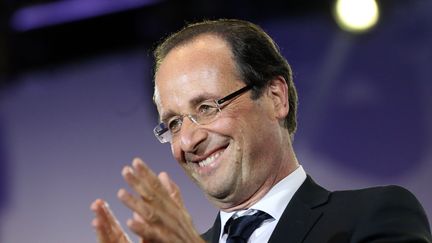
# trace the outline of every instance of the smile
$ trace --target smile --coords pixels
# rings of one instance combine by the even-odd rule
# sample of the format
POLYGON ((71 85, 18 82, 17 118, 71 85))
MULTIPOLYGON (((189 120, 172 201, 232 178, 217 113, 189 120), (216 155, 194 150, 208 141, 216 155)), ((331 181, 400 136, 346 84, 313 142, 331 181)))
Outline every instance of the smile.
POLYGON ((220 152, 215 153, 205 159, 198 162, 198 164, 200 167, 204 167, 209 165, 217 159, 223 152, 224 151, 220 151, 220 152))

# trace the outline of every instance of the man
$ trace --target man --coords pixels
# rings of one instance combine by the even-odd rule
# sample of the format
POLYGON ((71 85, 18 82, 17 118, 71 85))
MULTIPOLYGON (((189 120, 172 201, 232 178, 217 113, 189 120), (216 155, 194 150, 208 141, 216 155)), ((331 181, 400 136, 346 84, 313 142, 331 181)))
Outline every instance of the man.
MULTIPOLYGON (((421 206, 412 194, 400 187, 392 186, 350 191, 330 192, 314 183, 299 164, 292 147, 292 141, 296 128, 296 116, 297 96, 289 66, 270 37, 257 26, 246 21, 234 20, 217 20, 198 23, 190 25, 166 39, 155 51, 156 62, 154 100, 162 122, 155 129, 155 135, 162 142, 170 142, 173 155, 189 176, 202 190, 210 202, 220 210, 213 227, 201 237, 194 228, 190 217, 182 203, 179 190, 164 171, 157 176, 139 159, 134 160, 131 167, 127 166, 121 171, 126 181, 139 196, 135 196, 122 189, 117 193, 120 200, 135 213, 126 225, 141 238, 145 242, 243 242, 432 242, 428 220, 421 206)), ((91 205, 96 215, 93 223, 100 242, 130 242, 104 201, 98 199, 91 205)))

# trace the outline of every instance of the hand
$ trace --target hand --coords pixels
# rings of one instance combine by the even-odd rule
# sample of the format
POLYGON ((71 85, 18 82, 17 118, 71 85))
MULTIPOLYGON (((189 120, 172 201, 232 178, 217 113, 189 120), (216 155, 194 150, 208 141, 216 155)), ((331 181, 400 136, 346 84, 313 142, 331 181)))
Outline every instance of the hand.
POLYGON ((172 181, 166 173, 162 172, 157 176, 139 159, 133 159, 132 167, 126 166, 121 173, 128 184, 138 195, 133 195, 129 193, 124 189, 120 189, 118 193, 119 199, 129 208, 134 212, 132 218, 127 221, 127 225, 131 230, 142 238, 143 242, 164 242, 168 243, 183 242, 204 242, 194 227, 190 216, 183 204, 178 186, 172 181))
POLYGON ((92 222, 93 227, 95 228, 98 240, 99 243, 131 243, 131 241, 124 231, 121 227, 118 221, 113 214, 109 208, 108 204, 104 201, 100 199, 96 199, 91 205, 91 210, 95 212, 95 217, 92 222))

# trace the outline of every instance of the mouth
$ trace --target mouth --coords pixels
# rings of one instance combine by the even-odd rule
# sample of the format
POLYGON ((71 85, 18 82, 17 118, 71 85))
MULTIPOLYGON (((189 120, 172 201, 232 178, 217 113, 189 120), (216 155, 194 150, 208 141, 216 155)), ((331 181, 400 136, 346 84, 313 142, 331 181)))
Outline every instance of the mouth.
POLYGON ((204 157, 198 158, 196 158, 192 160, 187 160, 187 165, 195 167, 196 170, 197 168, 197 172, 199 171, 203 173, 208 173, 218 167, 221 155, 223 155, 223 154, 227 148, 228 147, 224 147, 219 149, 218 149, 204 157))
POLYGON ((197 162, 199 167, 203 167, 208 166, 214 162, 214 161, 224 152, 220 150, 212 154, 208 157, 205 159, 197 162))

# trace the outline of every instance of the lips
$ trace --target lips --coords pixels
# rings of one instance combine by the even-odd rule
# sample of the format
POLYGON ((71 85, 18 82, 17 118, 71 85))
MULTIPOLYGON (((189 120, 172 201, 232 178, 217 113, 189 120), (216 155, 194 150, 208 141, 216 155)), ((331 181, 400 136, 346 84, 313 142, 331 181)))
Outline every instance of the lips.
POLYGON ((216 149, 215 151, 211 153, 206 156, 202 156, 188 159, 186 160, 188 164, 194 164, 199 166, 197 167, 206 167, 214 163, 223 153, 225 151, 226 147, 224 147, 222 148, 216 149))
POLYGON ((214 153, 210 156, 205 159, 198 162, 198 164, 200 167, 204 167, 209 165, 217 159, 223 152, 224 151, 219 151, 215 153, 214 153))

